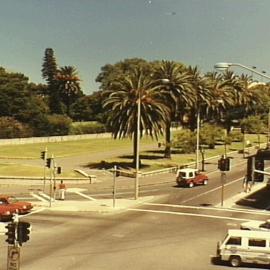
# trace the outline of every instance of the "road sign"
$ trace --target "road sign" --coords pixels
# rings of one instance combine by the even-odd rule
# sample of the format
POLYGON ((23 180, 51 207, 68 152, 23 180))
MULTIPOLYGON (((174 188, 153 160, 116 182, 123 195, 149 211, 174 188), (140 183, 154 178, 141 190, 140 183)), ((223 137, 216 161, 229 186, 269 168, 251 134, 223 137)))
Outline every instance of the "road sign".
POLYGON ((20 268, 20 248, 15 246, 8 246, 8 255, 7 266, 7 270, 19 270, 20 268))

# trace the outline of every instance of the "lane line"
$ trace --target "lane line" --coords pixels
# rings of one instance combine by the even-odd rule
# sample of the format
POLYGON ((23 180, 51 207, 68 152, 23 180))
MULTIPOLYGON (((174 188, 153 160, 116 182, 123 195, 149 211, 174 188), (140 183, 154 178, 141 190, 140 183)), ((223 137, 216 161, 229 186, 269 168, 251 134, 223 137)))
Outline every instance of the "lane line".
MULTIPOLYGON (((198 198, 208 194, 212 192, 216 191, 222 188, 222 186, 219 186, 211 190, 209 190, 203 193, 197 195, 188 199, 183 201, 182 203, 185 203, 198 198)), ((237 182, 243 179, 243 177, 236 179, 230 182, 225 184, 224 187, 228 186, 237 182)))
POLYGON ((156 210, 140 209, 136 209, 130 208, 126 210, 138 212, 147 212, 151 213, 166 214, 173 215, 186 216, 203 217, 207 218, 222 219, 228 220, 241 221, 257 221, 259 220, 254 220, 238 218, 229 217, 219 216, 212 215, 200 214, 188 213, 180 212, 176 212, 164 211, 156 210))

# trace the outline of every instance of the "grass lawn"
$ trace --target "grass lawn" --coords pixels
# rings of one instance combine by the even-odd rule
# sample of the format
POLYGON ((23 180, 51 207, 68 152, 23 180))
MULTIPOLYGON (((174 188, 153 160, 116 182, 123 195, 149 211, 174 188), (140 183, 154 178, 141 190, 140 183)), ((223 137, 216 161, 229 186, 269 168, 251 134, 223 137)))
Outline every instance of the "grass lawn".
MULTIPOLYGON (((86 154, 91 154, 95 155, 97 153, 115 152, 115 157, 105 159, 107 166, 111 168, 114 165, 118 165, 125 168, 131 168, 132 156, 130 155, 126 155, 121 157, 117 156, 117 150, 125 150, 129 153, 132 153, 132 140, 128 139, 115 140, 110 138, 100 138, 96 139, 90 139, 84 140, 49 143, 45 143, 18 145, 3 145, 0 149, 0 159, 7 159, 10 161, 0 162, 0 175, 27 176, 43 176, 43 167, 39 166, 27 165, 27 160, 24 164, 20 163, 16 163, 16 159, 40 159, 40 153, 47 147, 49 155, 53 153, 55 157, 59 158, 63 157, 76 156, 86 154)), ((195 153, 189 154, 180 154, 177 149, 172 149, 172 159, 163 159, 163 147, 158 148, 157 143, 150 138, 143 138, 140 143, 141 147, 146 146, 150 146, 149 150, 140 152, 142 163, 142 171, 148 171, 153 170, 186 164, 195 161, 196 157, 195 153)), ((213 149, 205 149, 205 158, 224 154, 224 145, 218 145, 213 149)), ((236 142, 227 146, 227 154, 231 151, 240 150, 243 148, 242 142, 236 142)), ((253 145, 257 145, 258 135, 246 135, 246 140, 249 140, 253 145)), ((62 173, 62 177, 78 177, 78 174, 72 171, 62 173)), ((99 168, 101 160, 97 160, 92 165, 93 168, 99 168)), ((266 135, 261 135, 261 143, 266 142, 266 135)))

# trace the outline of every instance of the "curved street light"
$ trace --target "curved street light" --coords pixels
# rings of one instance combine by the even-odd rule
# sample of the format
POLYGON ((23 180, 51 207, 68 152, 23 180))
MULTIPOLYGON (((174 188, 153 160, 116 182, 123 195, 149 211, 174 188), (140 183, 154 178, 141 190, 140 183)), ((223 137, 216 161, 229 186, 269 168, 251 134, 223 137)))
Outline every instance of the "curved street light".
POLYGON ((252 68, 246 66, 238 63, 232 63, 222 62, 218 62, 220 63, 216 63, 214 66, 215 69, 222 70, 222 71, 226 70, 232 66, 240 67, 249 71, 251 71, 251 72, 266 78, 269 79, 270 79, 270 76, 265 75, 265 72, 262 73, 255 70, 254 67, 252 68))
MULTIPOLYGON (((252 68, 246 66, 238 63, 231 63, 223 62, 219 62, 214 65, 214 68, 222 71, 226 70, 232 66, 235 66, 240 67, 249 71, 251 71, 251 72, 261 76, 262 77, 266 78, 270 80, 270 76, 265 75, 266 71, 259 72, 255 70, 257 68, 254 66, 252 66, 252 68)), ((268 135, 267 144, 269 147, 270 133, 270 109, 269 107, 268 118, 268 135)), ((244 153, 244 148, 243 151, 244 153)))

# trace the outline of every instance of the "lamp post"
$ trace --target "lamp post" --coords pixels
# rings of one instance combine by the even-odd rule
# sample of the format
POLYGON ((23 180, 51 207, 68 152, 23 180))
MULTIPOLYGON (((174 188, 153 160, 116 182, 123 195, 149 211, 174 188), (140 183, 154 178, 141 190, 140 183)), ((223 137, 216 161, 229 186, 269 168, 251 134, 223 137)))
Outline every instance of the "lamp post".
MULTIPOLYGON (((251 68, 241 64, 237 63, 217 62, 214 66, 214 68, 222 71, 226 70, 231 67, 233 66, 240 67, 247 70, 252 72, 252 74, 254 73, 260 76, 262 77, 260 78, 266 78, 270 80, 270 76, 266 75, 266 71, 259 72, 255 70, 257 68, 254 66, 251 68)), ((269 107, 268 118, 268 131, 267 146, 269 146, 270 136, 270 109, 269 107)))
POLYGON ((198 171, 199 167, 199 160, 200 144, 200 106, 198 107, 197 116, 197 125, 196 140, 196 168, 198 171))
POLYGON ((251 72, 261 76, 262 77, 269 79, 270 79, 270 77, 264 74, 266 73, 265 71, 262 73, 255 70, 254 67, 252 68, 246 66, 238 63, 233 63, 219 62, 214 65, 214 68, 220 70, 226 70, 231 67, 234 66, 240 67, 249 71, 251 71, 251 72))
POLYGON ((135 200, 137 200, 139 196, 139 170, 140 148, 140 129, 141 111, 141 97, 140 88, 138 92, 137 109, 137 132, 136 155, 136 170, 135 187, 135 200))

